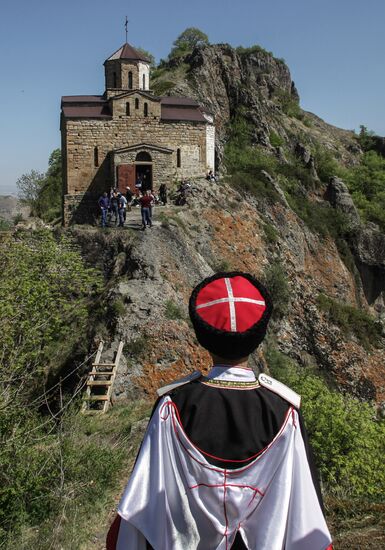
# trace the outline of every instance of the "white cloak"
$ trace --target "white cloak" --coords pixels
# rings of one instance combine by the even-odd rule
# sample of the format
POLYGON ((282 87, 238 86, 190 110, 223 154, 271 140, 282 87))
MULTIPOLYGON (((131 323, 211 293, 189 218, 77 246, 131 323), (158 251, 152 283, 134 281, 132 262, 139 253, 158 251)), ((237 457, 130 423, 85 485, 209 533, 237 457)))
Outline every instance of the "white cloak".
POLYGON ((136 464, 119 505, 118 512, 122 519, 117 544, 117 550, 146 550, 146 539, 155 550, 230 550, 238 529, 247 548, 251 550, 325 550, 332 542, 312 481, 296 410, 291 407, 279 432, 269 446, 262 450, 250 464, 234 469, 219 468, 210 464, 200 450, 191 443, 181 426, 176 408, 169 396, 165 396, 160 402, 148 426, 136 464))

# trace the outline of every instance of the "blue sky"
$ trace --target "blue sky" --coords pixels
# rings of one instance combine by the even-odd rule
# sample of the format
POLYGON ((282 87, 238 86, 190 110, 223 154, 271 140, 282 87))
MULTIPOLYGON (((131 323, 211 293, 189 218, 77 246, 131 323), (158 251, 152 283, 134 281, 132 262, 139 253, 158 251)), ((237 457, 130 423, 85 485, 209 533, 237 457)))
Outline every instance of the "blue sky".
POLYGON ((385 86, 384 39, 385 1, 379 0, 289 0, 172 0, 138 2, 113 0, 0 0, 0 194, 16 192, 15 183, 18 177, 32 169, 46 171, 49 154, 60 145, 59 119, 61 95, 96 94, 104 92, 103 61, 125 42, 124 21, 126 14, 129 19, 129 44, 143 47, 153 53, 157 60, 167 56, 175 39, 185 28, 195 26, 207 33, 211 43, 227 42, 234 46, 259 44, 287 62, 301 98, 301 106, 339 127, 353 129, 363 124, 381 135, 385 135, 385 86))

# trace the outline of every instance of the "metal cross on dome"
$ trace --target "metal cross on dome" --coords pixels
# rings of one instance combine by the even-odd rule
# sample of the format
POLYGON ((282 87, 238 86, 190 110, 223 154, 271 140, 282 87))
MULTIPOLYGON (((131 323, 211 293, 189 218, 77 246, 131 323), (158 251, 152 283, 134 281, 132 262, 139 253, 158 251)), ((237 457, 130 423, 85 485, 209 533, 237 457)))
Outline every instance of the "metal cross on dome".
POLYGON ((126 15, 125 21, 125 25, 124 23, 125 28, 126 42, 127 44, 128 30, 128 19, 126 15))

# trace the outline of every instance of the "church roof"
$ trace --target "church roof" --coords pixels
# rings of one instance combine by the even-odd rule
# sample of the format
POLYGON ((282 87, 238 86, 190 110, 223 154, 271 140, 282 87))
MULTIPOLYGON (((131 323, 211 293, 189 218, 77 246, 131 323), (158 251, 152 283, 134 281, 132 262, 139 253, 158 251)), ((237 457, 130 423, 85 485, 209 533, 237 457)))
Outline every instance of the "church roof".
POLYGON ((193 106, 198 107, 199 105, 194 99, 185 97, 173 96, 165 96, 160 99, 162 100, 161 101, 162 105, 173 106, 193 106))
POLYGON ((142 61, 149 63, 149 59, 143 54, 137 51, 137 50, 127 43, 124 44, 105 61, 109 61, 119 59, 142 61))
MULTIPOLYGON (((85 119, 89 118, 94 119, 111 119, 112 115, 109 101, 103 96, 62 96, 62 111, 64 118, 73 119, 85 119)), ((161 105, 161 121, 173 121, 208 122, 201 107, 196 101, 190 98, 172 97, 160 97, 161 105)))
POLYGON ((90 96, 82 95, 84 96, 63 96, 61 105, 63 114, 65 118, 93 118, 100 119, 111 118, 111 114, 109 106, 103 96, 88 95, 90 96))

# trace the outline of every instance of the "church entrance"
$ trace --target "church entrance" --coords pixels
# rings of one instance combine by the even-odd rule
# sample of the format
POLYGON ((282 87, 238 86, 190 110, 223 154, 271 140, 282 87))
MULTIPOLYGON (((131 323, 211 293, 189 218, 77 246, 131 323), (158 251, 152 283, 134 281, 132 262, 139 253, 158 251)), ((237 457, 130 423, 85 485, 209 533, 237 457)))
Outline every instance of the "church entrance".
POLYGON ((152 159, 150 154, 146 152, 139 152, 136 156, 135 162, 136 170, 136 183, 141 182, 141 188, 143 192, 148 189, 153 189, 152 164, 152 159))
POLYGON ((136 164, 136 182, 141 181, 142 183, 142 189, 143 191, 147 189, 152 189, 152 165, 142 164, 136 164))

